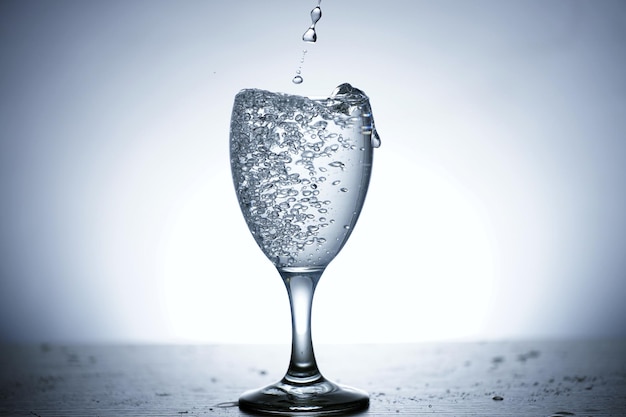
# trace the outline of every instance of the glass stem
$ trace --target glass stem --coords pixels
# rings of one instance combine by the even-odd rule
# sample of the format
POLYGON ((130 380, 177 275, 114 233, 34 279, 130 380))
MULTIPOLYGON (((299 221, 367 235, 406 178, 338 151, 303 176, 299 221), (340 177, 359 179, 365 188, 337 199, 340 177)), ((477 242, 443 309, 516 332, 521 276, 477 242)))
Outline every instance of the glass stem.
POLYGON ((311 333, 311 316, 313 296, 317 284, 323 272, 323 269, 301 272, 291 272, 279 270, 285 284, 289 297, 292 319, 292 349, 289 367, 284 379, 290 383, 303 384, 308 384, 322 378, 317 366, 313 349, 311 333))

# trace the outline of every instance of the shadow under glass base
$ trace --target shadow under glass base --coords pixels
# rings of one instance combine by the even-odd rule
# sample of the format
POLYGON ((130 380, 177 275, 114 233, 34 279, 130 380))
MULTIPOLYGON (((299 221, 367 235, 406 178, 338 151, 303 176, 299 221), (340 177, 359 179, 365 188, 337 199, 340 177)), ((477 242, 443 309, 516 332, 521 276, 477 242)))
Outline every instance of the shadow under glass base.
POLYGON ((294 384, 285 379, 263 388, 246 392, 239 398, 239 407, 244 411, 269 415, 291 415, 314 416, 346 415, 367 409, 369 405, 369 397, 367 393, 357 389, 336 384, 321 378, 313 383, 301 384, 294 384))

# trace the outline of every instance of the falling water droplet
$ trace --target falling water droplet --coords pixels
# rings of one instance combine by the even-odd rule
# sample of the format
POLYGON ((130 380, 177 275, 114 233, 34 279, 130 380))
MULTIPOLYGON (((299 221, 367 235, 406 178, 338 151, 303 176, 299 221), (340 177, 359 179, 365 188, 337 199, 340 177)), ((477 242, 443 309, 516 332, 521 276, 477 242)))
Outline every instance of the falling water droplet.
POLYGON ((317 22, 321 19, 322 13, 320 6, 319 6, 321 2, 318 2, 318 6, 313 9, 310 14, 312 23, 310 27, 306 30, 302 37, 303 41, 308 42, 312 42, 312 43, 316 42, 317 38, 315 27, 317 22))
POLYGON ((301 75, 302 73, 302 68, 305 58, 307 51, 305 48, 302 52, 302 54, 300 62, 300 66, 296 69, 296 74, 292 80, 293 84, 300 84, 304 81, 301 75))
MULTIPOLYGON (((312 23, 302 36, 302 40, 306 42, 313 43, 317 42, 316 23, 320 20, 322 15, 322 11, 320 5, 322 0, 318 0, 317 4, 318 5, 311 10, 310 15, 312 23)), ((304 59, 306 52, 308 51, 304 50, 300 62, 300 68, 299 66, 296 76, 291 80, 295 84, 300 84, 303 82, 303 78, 300 76, 303 62, 304 64, 304 59)))
POLYGON ((311 11, 311 15, 312 23, 315 24, 319 21, 322 15, 322 12, 320 7, 318 6, 311 11))
POLYGON ((317 39, 317 37, 314 25, 310 26, 302 36, 303 41, 308 42, 315 43, 317 39))

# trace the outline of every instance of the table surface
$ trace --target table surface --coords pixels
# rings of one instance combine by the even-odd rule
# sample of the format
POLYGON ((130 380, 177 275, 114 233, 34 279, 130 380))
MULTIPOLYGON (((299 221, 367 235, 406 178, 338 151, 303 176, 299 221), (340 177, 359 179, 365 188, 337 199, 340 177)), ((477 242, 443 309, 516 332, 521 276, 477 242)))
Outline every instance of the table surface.
MULTIPOLYGON (((431 416, 626 416, 626 341, 531 341, 468 343, 439 343, 396 345, 316 345, 316 356, 322 373, 329 379, 366 390, 371 395, 370 408, 358 416, 386 416, 390 415, 431 416)), ((289 356, 289 346, 218 345, 168 346, 139 345, 62 346, 44 344, 28 346, 0 346, 0 416, 245 416, 237 407, 237 398, 243 391, 269 384, 281 378, 286 368, 289 356)))

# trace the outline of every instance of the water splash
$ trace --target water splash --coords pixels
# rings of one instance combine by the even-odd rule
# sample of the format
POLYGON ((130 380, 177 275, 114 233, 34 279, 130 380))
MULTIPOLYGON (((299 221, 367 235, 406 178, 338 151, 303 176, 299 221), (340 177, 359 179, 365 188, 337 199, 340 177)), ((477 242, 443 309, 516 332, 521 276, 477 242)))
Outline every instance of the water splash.
POLYGON ((366 94, 357 88, 354 87, 348 83, 343 83, 334 90, 330 97, 332 99, 339 99, 338 103, 334 105, 335 110, 348 114, 352 112, 353 106, 359 106, 364 104, 368 106, 369 111, 362 113, 367 118, 362 127, 364 135, 369 135, 372 148, 377 148, 381 146, 381 139, 376 129, 374 119, 369 106, 369 100, 366 94))

